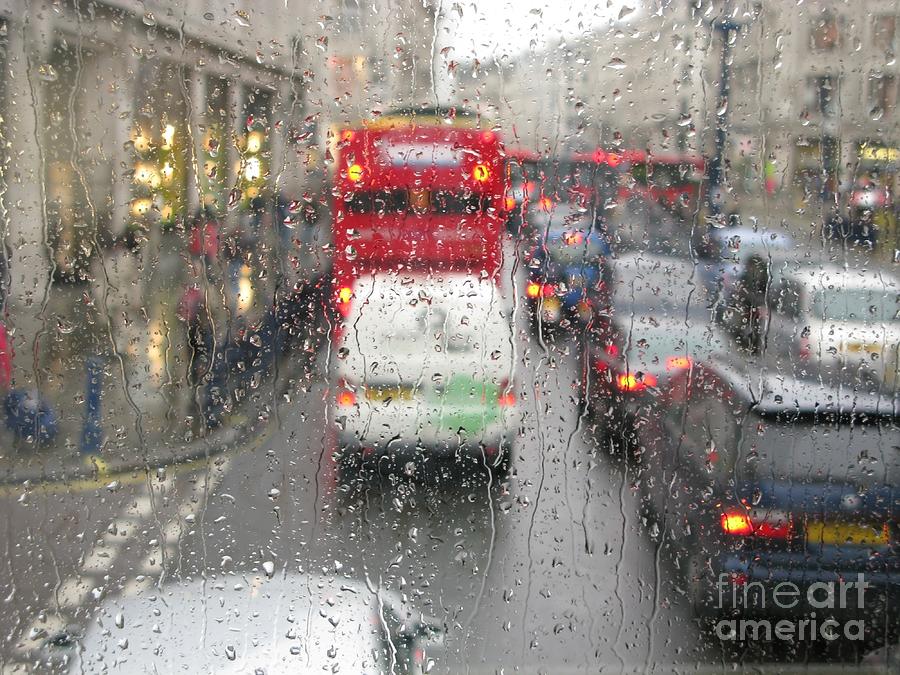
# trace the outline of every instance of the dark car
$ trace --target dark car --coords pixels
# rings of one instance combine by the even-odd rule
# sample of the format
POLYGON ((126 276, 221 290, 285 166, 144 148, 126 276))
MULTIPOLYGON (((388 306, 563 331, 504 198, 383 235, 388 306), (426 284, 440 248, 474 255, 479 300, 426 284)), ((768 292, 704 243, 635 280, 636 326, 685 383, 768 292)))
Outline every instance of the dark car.
POLYGON ((647 512, 662 541, 670 542, 693 611, 710 621, 718 638, 743 640, 818 639, 880 640, 896 631, 900 596, 900 532, 897 525, 900 508, 900 421, 897 416, 899 400, 895 392, 853 380, 837 385, 821 378, 798 379, 754 362, 740 366, 714 359, 675 376, 654 400, 654 411, 637 431, 643 449, 639 482, 647 512))
POLYGON ((571 203, 562 203, 556 205, 547 215, 543 228, 538 230, 542 236, 530 254, 525 294, 537 326, 557 326, 565 321, 578 320, 586 323, 595 312, 608 313, 611 274, 609 245, 603 231, 596 227, 590 210, 571 203))
POLYGON ((707 360, 724 346, 720 332, 703 321, 686 321, 684 316, 668 315, 657 307, 629 307, 611 317, 602 330, 591 331, 585 347, 586 376, 583 383, 582 405, 590 420, 598 424, 613 451, 624 450, 631 459, 631 452, 638 449, 635 440, 636 427, 642 424, 652 400, 671 378, 690 369, 695 362, 707 360))

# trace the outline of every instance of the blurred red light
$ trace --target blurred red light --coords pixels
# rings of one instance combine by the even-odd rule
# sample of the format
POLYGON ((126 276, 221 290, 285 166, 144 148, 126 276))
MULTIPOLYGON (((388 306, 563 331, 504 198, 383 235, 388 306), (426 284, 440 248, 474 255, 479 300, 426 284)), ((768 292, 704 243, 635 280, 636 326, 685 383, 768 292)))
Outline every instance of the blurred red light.
POLYGON ((347 389, 343 389, 338 392, 337 397, 337 402, 339 406, 345 407, 352 406, 356 404, 356 397, 355 393, 347 389))
POLYGON ((606 348, 606 354, 612 357, 615 357, 619 355, 619 347, 615 344, 609 344, 606 348))

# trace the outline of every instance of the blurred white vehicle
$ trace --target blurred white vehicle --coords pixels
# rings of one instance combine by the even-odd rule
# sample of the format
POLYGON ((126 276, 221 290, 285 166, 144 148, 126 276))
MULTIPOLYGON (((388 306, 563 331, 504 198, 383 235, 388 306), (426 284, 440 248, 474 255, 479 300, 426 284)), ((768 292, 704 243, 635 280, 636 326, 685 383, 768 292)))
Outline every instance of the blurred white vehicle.
POLYGON ((462 273, 406 275, 386 272, 361 276, 356 282, 337 341, 332 378, 334 385, 333 416, 344 479, 354 477, 362 464, 383 469, 397 464, 408 469, 411 461, 419 463, 444 458, 489 468, 499 475, 508 469, 512 456, 512 438, 516 429, 515 414, 512 308, 493 281, 462 273))
POLYGON ((225 674, 263 672, 268 674, 310 672, 397 673, 423 673, 435 662, 443 640, 440 629, 406 607, 397 595, 374 589, 351 579, 292 573, 283 575, 229 576, 211 580, 199 579, 186 583, 174 583, 123 598, 110 597, 97 611, 97 619, 88 623, 84 636, 74 631, 51 635, 36 658, 54 672, 203 673, 225 674))
POLYGON ((900 303, 900 280, 888 273, 877 270, 847 270, 834 266, 785 266, 781 269, 774 269, 767 294, 768 315, 765 333, 768 350, 798 363, 811 362, 827 367, 864 369, 876 375, 877 381, 893 383, 896 373, 898 345, 900 341, 900 303))

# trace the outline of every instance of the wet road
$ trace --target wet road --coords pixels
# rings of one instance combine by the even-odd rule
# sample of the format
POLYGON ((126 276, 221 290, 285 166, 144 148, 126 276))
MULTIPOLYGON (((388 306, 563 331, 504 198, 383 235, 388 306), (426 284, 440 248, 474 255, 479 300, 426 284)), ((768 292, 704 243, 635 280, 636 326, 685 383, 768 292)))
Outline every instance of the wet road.
MULTIPOLYGON (((571 337, 539 345, 530 332, 528 318, 521 311, 518 319, 519 393, 523 416, 513 471, 501 485, 489 485, 482 476, 454 473, 434 483, 411 478, 379 481, 351 494, 337 489, 326 420, 325 353, 315 379, 290 385, 270 425, 262 425, 256 441, 239 453, 214 456, 203 466, 129 475, 102 487, 73 486, 62 491, 20 490, 5 495, 3 575, 17 584, 6 588, 5 658, 22 659, 48 635, 66 626, 84 627, 101 603, 127 594, 150 593, 197 578, 236 580, 274 568, 276 574, 299 570, 343 575, 404 593, 448 630, 439 671, 492 672, 499 668, 554 672, 658 668, 716 662, 717 652, 707 644, 680 597, 674 575, 641 524, 636 501, 636 476, 603 450, 603 442, 579 415, 577 389, 581 369, 579 344, 571 337)), ((661 302, 669 297, 683 309, 692 287, 690 265, 679 260, 641 256, 620 259, 622 283, 616 301, 661 302)), ((700 303, 684 316, 704 321, 700 303)))

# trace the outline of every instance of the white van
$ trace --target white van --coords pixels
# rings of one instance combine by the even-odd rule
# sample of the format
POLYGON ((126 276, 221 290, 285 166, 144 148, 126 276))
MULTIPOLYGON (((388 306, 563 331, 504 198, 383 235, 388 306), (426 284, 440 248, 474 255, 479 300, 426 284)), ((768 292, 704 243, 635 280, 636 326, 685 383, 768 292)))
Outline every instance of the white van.
POLYGON ((333 415, 343 479, 352 479, 362 466, 383 469, 401 467, 408 472, 441 458, 491 470, 496 476, 505 473, 511 463, 516 420, 512 308, 494 281, 463 273, 411 274, 382 272, 365 274, 357 279, 335 345, 331 380, 333 384, 333 415))

